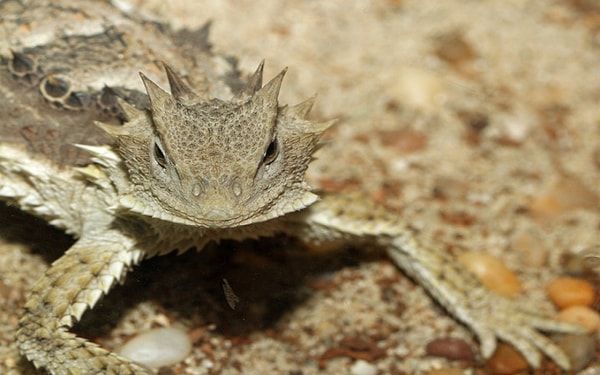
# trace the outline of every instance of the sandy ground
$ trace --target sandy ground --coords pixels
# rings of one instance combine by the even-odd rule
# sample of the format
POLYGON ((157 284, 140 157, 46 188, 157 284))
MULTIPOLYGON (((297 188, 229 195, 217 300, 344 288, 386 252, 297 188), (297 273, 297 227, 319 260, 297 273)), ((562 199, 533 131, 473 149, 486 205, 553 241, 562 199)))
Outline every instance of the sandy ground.
MULTIPOLYGON (((592 0, 499 0, 477 1, 452 0, 326 1, 172 1, 167 5, 160 1, 140 0, 138 6, 177 27, 197 27, 211 19, 213 49, 239 58, 241 68, 250 71, 265 57, 267 78, 289 65, 280 101, 290 104, 319 93, 313 119, 339 118, 341 123, 327 134, 328 146, 321 150, 309 173, 312 184, 323 189, 361 191, 384 204, 420 231, 424 242, 438 244, 457 254, 467 250, 482 250, 496 255, 518 273, 524 285, 523 302, 549 309, 543 285, 567 271, 564 259, 600 244, 599 178, 600 163, 600 4, 592 0)), ((425 355, 425 345, 436 337, 462 337, 477 352, 477 341, 381 255, 364 255, 361 249, 340 249, 330 253, 313 253, 286 239, 239 244, 227 243, 204 252, 149 260, 82 322, 78 332, 112 349, 136 332, 153 326, 180 325, 187 329, 195 340, 194 352, 186 361, 163 374, 326 374, 361 373, 361 366, 380 374, 419 374, 438 368, 462 369, 467 373, 487 373, 484 361, 451 361, 425 355), (231 311, 220 287, 225 278, 242 301, 239 307, 231 311)), ((4 241, 0 255, 0 374, 19 374, 31 371, 17 357, 11 337, 27 288, 70 241, 7 210, 4 241), (30 239, 31 227, 40 235, 30 239)), ((537 373, 560 373, 551 363, 537 373)))

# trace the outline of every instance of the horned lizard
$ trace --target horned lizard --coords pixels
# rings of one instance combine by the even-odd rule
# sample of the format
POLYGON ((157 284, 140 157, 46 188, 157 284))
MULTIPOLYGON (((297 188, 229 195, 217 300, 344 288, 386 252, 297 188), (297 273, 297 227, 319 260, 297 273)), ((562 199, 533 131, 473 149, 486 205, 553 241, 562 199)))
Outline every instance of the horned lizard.
POLYGON ((521 351, 532 365, 538 366, 543 352, 567 370, 570 364, 564 352, 536 330, 571 331, 575 328, 526 309, 489 291, 441 249, 421 245, 409 227, 397 215, 362 198, 324 194, 318 197, 303 177, 323 132, 334 123, 307 121, 314 97, 294 106, 279 105, 278 96, 285 70, 263 86, 262 63, 244 84, 233 60, 210 52, 203 30, 174 32, 166 26, 102 2, 79 2, 76 9, 62 2, 26 1, 3 3, 0 37, 2 104, 0 114, 3 121, 0 149, 0 197, 7 202, 42 218, 79 239, 36 283, 25 305, 16 336, 22 355, 53 374, 147 374, 151 371, 71 333, 69 329, 142 259, 178 250, 200 249, 212 240, 254 238, 282 233, 310 243, 339 242, 374 244, 385 249, 395 264, 419 283, 456 318, 472 329, 479 339, 484 357, 492 355, 498 338, 510 342, 521 351), (158 75, 165 60, 166 80, 158 75), (141 71, 142 87, 134 72, 141 71), (169 84, 170 94, 160 87, 169 84))

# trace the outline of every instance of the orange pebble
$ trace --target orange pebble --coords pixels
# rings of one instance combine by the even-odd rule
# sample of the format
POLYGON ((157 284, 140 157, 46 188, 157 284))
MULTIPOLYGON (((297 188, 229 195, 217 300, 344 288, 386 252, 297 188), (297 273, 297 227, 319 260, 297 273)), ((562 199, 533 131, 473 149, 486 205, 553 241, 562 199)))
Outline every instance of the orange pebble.
POLYGON ((529 366, 524 357, 511 346, 503 343, 498 345, 498 346, 494 354, 487 362, 487 367, 492 375, 506 375, 519 373, 529 369, 529 366))
POLYGON ((426 374, 429 375, 463 375, 464 371, 462 369, 452 368, 442 368, 438 369, 431 370, 426 374))
POLYGON ((597 331, 600 326, 600 314, 594 310, 589 307, 585 306, 571 306, 561 311, 558 315, 558 319, 565 322, 572 323, 578 325, 582 327, 591 333, 597 331))
POLYGON ((595 299, 595 292, 593 286, 588 282, 581 279, 569 277, 559 277, 550 283, 547 287, 547 292, 550 298, 559 309, 563 309, 572 306, 591 306, 595 299))
POLYGON ((508 297, 514 296, 521 292, 522 288, 521 283, 516 274, 505 266, 501 260, 492 255, 480 252, 472 251, 460 254, 458 260, 484 284, 489 289, 501 295, 508 297))
POLYGON ((573 176, 566 176, 548 187, 545 192, 541 193, 530 205, 530 211, 534 217, 551 219, 556 216, 569 211, 582 208, 587 208, 589 209, 598 207, 598 196, 581 181, 577 178, 573 176))

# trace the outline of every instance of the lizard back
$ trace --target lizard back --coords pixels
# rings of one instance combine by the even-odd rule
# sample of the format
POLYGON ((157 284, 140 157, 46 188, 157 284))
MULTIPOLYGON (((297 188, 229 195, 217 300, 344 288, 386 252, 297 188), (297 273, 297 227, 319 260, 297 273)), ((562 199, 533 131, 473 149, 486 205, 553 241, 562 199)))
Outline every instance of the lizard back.
POLYGON ((1 2, 0 7, 0 115, 3 120, 0 142, 24 149, 33 157, 44 157, 62 168, 72 165, 81 165, 89 163, 89 153, 72 146, 79 143, 94 144, 110 143, 110 137, 93 125, 94 121, 116 124, 123 122, 124 116, 116 101, 116 95, 139 108, 148 108, 149 102, 137 73, 142 70, 160 78, 158 84, 166 85, 166 77, 160 73, 163 61, 167 61, 179 71, 188 73, 186 77, 195 87, 205 87, 214 95, 227 96, 243 87, 234 60, 213 54, 207 40, 208 26, 197 30, 172 31, 167 25, 118 9, 107 2, 80 1, 75 8, 66 1, 24 1, 20 2, 1 2))

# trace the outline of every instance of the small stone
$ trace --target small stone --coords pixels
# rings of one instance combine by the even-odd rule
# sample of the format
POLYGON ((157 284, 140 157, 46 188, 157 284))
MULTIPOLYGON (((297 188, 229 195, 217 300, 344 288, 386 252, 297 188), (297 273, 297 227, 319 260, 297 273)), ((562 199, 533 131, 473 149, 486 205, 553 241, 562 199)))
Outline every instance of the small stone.
POLYGON ((594 150, 592 154, 592 158, 597 168, 600 169, 600 146, 597 146, 594 150))
POLYGON ((390 89, 389 95, 395 100, 413 107, 426 110, 434 108, 438 106, 446 84, 442 76, 432 71, 419 67, 399 66, 396 72, 395 77, 391 78, 395 83, 395 85, 389 85, 390 89))
POLYGON ((428 371, 426 375, 464 375, 464 370, 453 368, 439 368, 441 369, 436 369, 428 371))
POLYGON ((591 333, 597 331, 600 326, 600 314, 594 310, 587 306, 570 306, 563 310, 558 314, 557 318, 562 321, 578 325, 582 327, 591 333))
POLYGON ((594 335, 568 334, 561 336, 558 342, 558 346, 566 353, 570 361, 572 371, 578 371, 582 369, 595 359, 596 351, 596 341, 594 335))
POLYGON ((468 194, 468 184, 463 180, 458 179, 453 177, 445 176, 441 176, 436 178, 434 183, 433 192, 434 197, 441 199, 455 200, 464 199, 468 194))
POLYGON ((428 355, 436 356, 454 360, 459 360, 474 361, 474 355, 470 346, 462 339, 450 338, 439 338, 441 339, 436 339, 428 343, 425 350, 428 355))
POLYGON ((12 289, 9 285, 5 284, 0 278, 0 296, 5 302, 10 297, 12 289))
POLYGON ((436 44, 435 53, 439 58, 458 68, 467 63, 469 63, 476 58, 477 54, 471 46, 466 40, 462 32, 457 30, 455 31, 438 35, 435 39, 436 44))
POLYGON ((599 204, 599 199, 597 195, 586 186, 577 178, 573 176, 564 177, 554 183, 532 201, 529 207, 530 212, 535 218, 542 219, 550 219, 561 214, 572 210, 581 209, 596 209, 599 204))
POLYGON ((391 149, 399 155, 404 155, 424 150, 427 146, 427 137, 423 134, 417 131, 406 128, 390 131, 385 131, 378 134, 379 137, 383 146, 391 149))
POLYGON ((373 365, 363 360, 358 360, 351 366, 350 371, 351 375, 376 375, 377 373, 377 368, 373 365))
POLYGON ((529 366, 524 357, 511 346, 503 343, 500 343, 492 357, 487 362, 487 366, 491 374, 498 375, 506 375, 515 374, 529 369, 529 366))
POLYGON ((515 273, 506 267, 502 261, 493 255, 481 252, 472 251, 462 253, 458 256, 458 260, 465 266, 467 270, 471 272, 489 289, 501 295, 508 297, 514 296, 521 292, 522 286, 520 281, 515 273))
POLYGON ((591 306, 595 299, 595 294, 594 287, 588 282, 582 279, 570 277, 560 277, 549 283, 546 289, 550 299, 560 310, 572 306, 591 306))
POLYGON ((535 114, 523 108, 519 108, 503 115, 499 115, 497 119, 498 140, 501 144, 509 146, 518 146, 527 140, 529 135, 535 127, 537 123, 537 118, 535 114))
POLYGON ((531 231, 520 231, 511 238, 511 248, 515 250, 523 261, 523 263, 529 267, 536 268, 543 267, 547 262, 549 253, 548 249, 544 244, 540 237, 531 231))
POLYGON ((147 331, 138 335, 123 345, 119 353, 128 358, 147 367, 154 368, 173 365, 185 359, 190 353, 192 348, 190 340, 186 332, 181 329, 170 327, 158 328, 147 331))

